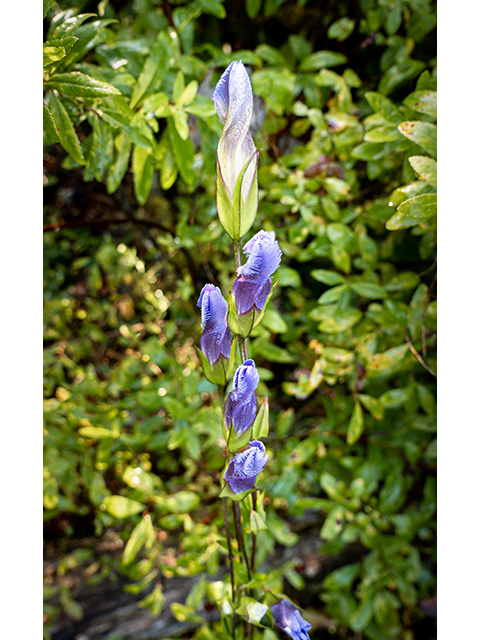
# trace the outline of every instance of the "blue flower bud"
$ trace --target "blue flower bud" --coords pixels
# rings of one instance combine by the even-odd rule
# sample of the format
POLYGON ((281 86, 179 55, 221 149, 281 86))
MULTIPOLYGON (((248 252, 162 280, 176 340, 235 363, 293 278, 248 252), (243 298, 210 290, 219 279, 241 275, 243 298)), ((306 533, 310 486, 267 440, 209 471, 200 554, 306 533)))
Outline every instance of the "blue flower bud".
POLYGON ((213 366, 218 362, 221 356, 229 360, 230 356, 232 339, 230 330, 227 321, 228 306, 219 288, 211 284, 208 284, 203 287, 197 304, 201 309, 201 328, 204 330, 201 338, 201 348, 211 366, 213 366))
POLYGON ((234 284, 233 289, 236 311, 239 316, 249 313, 255 307, 258 312, 262 311, 271 290, 271 276, 278 267, 280 263, 282 253, 276 240, 274 232, 268 232, 261 230, 244 246, 243 252, 249 256, 246 263, 237 269, 238 278, 234 284))
POLYGON ((282 599, 280 603, 273 604, 270 608, 273 616, 274 624, 295 640, 310 640, 307 631, 311 629, 311 624, 304 620, 299 611, 292 603, 285 599, 282 599))
POLYGON ((232 422, 237 436, 245 432, 254 422, 257 409, 255 391, 259 381, 259 375, 253 360, 249 359, 239 366, 234 374, 232 391, 228 394, 225 409, 225 423, 228 428, 232 422))
POLYGON ((241 453, 236 454, 230 461, 224 475, 224 479, 228 482, 229 486, 233 493, 238 494, 248 490, 254 487, 258 474, 262 471, 269 457, 265 452, 265 445, 260 441, 249 441, 250 448, 241 453))
POLYGON ((216 86, 213 97, 218 116, 224 127, 217 150, 217 207, 221 224, 232 238, 238 240, 249 230, 254 221, 258 205, 258 191, 257 176, 258 154, 249 129, 253 110, 253 96, 250 80, 242 61, 233 61, 223 74, 216 86))

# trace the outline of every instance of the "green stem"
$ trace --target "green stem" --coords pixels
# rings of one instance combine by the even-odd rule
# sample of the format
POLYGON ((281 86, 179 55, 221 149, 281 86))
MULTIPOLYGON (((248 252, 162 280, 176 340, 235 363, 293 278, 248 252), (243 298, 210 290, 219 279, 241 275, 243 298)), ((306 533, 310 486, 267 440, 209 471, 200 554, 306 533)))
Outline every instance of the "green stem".
MULTIPOLYGON (((255 564, 256 542, 256 533, 252 531, 252 540, 251 563, 251 568, 253 574, 255 571, 255 564)), ((257 507, 257 493, 256 489, 252 492, 252 496, 253 510, 256 511, 257 507)))
MULTIPOLYGON (((234 580, 233 557, 229 528, 228 513, 226 499, 222 499, 222 504, 224 519, 227 541, 228 550, 229 556, 229 562, 230 574, 232 590, 232 606, 234 609, 235 603, 235 584, 234 580)), ((235 638, 235 616, 233 616, 232 621, 232 637, 235 638)))
MULTIPOLYGON (((248 356, 248 339, 238 336, 238 342, 241 360, 242 360, 242 363, 249 359, 248 356)), ((241 250, 241 240, 234 240, 233 244, 235 263, 236 270, 242 265, 241 250)))
POLYGON ((233 508, 235 525, 238 543, 241 550, 242 551, 246 566, 248 579, 250 582, 251 578, 250 568, 244 542, 243 533, 241 522, 240 508, 238 502, 232 500, 232 504, 233 508))

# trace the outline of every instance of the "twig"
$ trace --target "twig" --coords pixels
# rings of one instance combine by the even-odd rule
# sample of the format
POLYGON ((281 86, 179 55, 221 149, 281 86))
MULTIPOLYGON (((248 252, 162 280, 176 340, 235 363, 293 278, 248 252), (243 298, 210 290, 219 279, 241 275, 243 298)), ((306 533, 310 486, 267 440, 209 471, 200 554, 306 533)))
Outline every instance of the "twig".
POLYGON ((424 361, 422 357, 415 348, 408 334, 408 328, 406 328, 405 333, 405 338, 408 345, 412 353, 423 367, 427 371, 434 377, 437 377, 435 373, 424 361))
POLYGON ((64 228, 93 227, 102 226, 106 226, 118 224, 126 224, 131 223, 138 224, 159 229, 165 232, 171 233, 171 231, 156 221, 147 219, 125 218, 115 218, 115 219, 84 221, 60 221, 46 225, 42 228, 44 232, 53 230, 57 232, 64 228))

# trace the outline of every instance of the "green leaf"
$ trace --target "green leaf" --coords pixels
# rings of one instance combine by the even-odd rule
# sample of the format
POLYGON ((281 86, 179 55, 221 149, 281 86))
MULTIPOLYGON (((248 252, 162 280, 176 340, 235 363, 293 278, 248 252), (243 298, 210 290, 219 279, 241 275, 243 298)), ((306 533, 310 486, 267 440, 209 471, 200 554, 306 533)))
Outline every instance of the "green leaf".
POLYGON ((45 86, 55 89, 61 94, 72 97, 97 97, 122 94, 119 90, 105 82, 101 82, 85 74, 78 72, 56 74, 52 76, 45 82, 45 86))
POLYGON ((285 57, 276 49, 266 44, 261 44, 254 50, 260 57, 271 65, 288 66, 285 57))
POLYGON ((122 564, 128 564, 136 558, 141 548, 145 545, 146 549, 150 549, 155 541, 155 535, 150 515, 146 514, 136 526, 133 530, 128 540, 122 555, 122 564))
POLYGON ((411 289, 417 286, 420 280, 419 276, 412 272, 406 271, 391 278, 385 285, 385 290, 389 292, 393 292, 406 290, 411 289))
POLYGON ((154 160, 152 155, 146 150, 136 145, 135 145, 133 150, 132 161, 132 167, 133 173, 135 194, 140 204, 145 204, 151 189, 154 166, 154 160))
POLYGON ((407 58, 401 62, 394 64, 385 72, 380 81, 378 87, 380 93, 388 94, 398 87, 417 77, 420 72, 425 68, 426 63, 422 61, 407 58))
POLYGON ((334 22, 328 29, 327 34, 328 38, 333 39, 340 41, 344 41, 350 36, 353 31, 355 26, 355 22, 349 18, 345 17, 334 22))
POLYGON ((94 176, 97 181, 101 181, 104 174, 112 162, 113 156, 113 135, 112 130, 108 125, 101 121, 99 117, 94 114, 89 120, 92 124, 93 130, 93 140, 92 144, 94 161, 94 176))
POLYGON ((114 162, 109 168, 106 182, 107 190, 109 194, 113 193, 119 186, 128 168, 130 155, 132 144, 131 140, 122 133, 120 133, 115 143, 118 151, 114 162))
POLYGON ((43 128, 45 133, 51 142, 56 142, 60 141, 59 133, 57 129, 56 125, 51 112, 47 105, 44 102, 43 107, 43 128))
POLYGON ((181 175, 187 185, 192 186, 195 182, 195 175, 192 168, 194 157, 194 151, 193 144, 189 138, 183 141, 178 133, 172 119, 169 118, 167 122, 167 129, 175 161, 181 175))
POLYGON ((363 394, 358 394, 357 396, 360 401, 363 405, 376 420, 382 420, 384 416, 384 407, 378 399, 369 395, 363 394))
POLYGON ((137 501, 118 495, 104 497, 103 501, 106 511, 116 518, 125 518, 136 514, 144 510, 145 506, 137 501))
POLYGON ((249 18, 253 20, 258 15, 261 6, 262 0, 246 0, 246 12, 249 18))
POLYGON ((86 163, 79 140, 69 116, 60 98, 51 92, 49 105, 60 139, 61 144, 70 156, 78 163, 82 165, 86 163))
POLYGON ((411 109, 419 112, 436 119, 437 117, 437 91, 416 91, 411 94, 404 100, 404 104, 411 109))
POLYGON ((54 0, 43 0, 43 18, 44 20, 54 0))
POLYGON ((404 121, 404 117, 396 107, 392 101, 382 94, 374 92, 366 92, 365 97, 371 108, 377 113, 387 120, 397 125, 404 121))
POLYGON ((364 282, 349 282, 348 284, 349 288, 359 295, 366 298, 373 299, 380 299, 385 298, 387 294, 384 288, 374 283, 364 282))
POLYGON ((343 284, 345 281, 345 277, 339 273, 322 269, 318 269, 311 271, 311 276, 316 280, 323 283, 328 285, 332 285, 343 284))
POLYGON ((90 13, 81 14, 74 16, 71 15, 67 17, 67 12, 65 18, 55 29, 52 35, 53 38, 59 38, 64 36, 68 34, 72 35, 82 24, 86 20, 90 17, 96 17, 96 14, 90 13))
POLYGON ((168 142, 167 136, 165 133, 160 144, 159 154, 161 157, 161 162, 160 185, 163 190, 167 190, 171 188, 175 182, 178 174, 178 170, 174 158, 172 150, 168 142))
POLYGON ((69 36, 52 40, 48 40, 44 45, 43 52, 44 56, 43 65, 45 70, 51 73, 52 69, 57 66, 56 62, 60 62, 70 51, 79 38, 73 36, 69 36))
POLYGON ((340 298, 343 292, 347 289, 347 285, 343 284, 344 285, 339 285, 328 290, 321 295, 318 300, 318 304, 326 305, 331 304, 337 302, 340 298))
POLYGON ((211 14, 220 19, 226 18, 226 11, 222 3, 223 0, 199 0, 204 12, 211 14))
POLYGON ((373 614, 372 605, 371 601, 368 599, 359 604, 359 605, 355 611, 350 617, 350 624, 351 628, 355 631, 361 631, 367 626, 371 619, 373 614))
POLYGON ((410 387, 391 389, 384 393, 378 399, 385 408, 398 408, 407 402, 411 395, 412 391, 410 387))
POLYGON ((182 140, 187 140, 189 137, 189 131, 187 115, 183 110, 177 110, 172 113, 176 129, 179 135, 182 140))
POLYGON ((367 364, 367 373, 372 377, 384 375, 390 375, 403 365, 406 356, 409 352, 409 348, 407 344, 404 344, 390 349, 382 353, 372 356, 367 364))
POLYGON ((437 184, 437 162, 431 158, 424 156, 412 156, 407 159, 415 172, 419 175, 422 180, 430 182, 436 186, 437 184))
POLYGON ((402 202, 393 216, 387 222, 385 227, 389 230, 395 230, 407 228, 417 225, 435 216, 437 212, 437 194, 421 194, 402 202))
POLYGON ((85 426, 78 430, 79 435, 86 438, 97 440, 101 440, 107 438, 118 438, 119 432, 108 429, 103 427, 85 426))
POLYGON ((303 72, 321 70, 319 69, 327 68, 344 64, 347 62, 346 56, 340 53, 329 51, 320 51, 313 53, 303 59, 298 69, 303 72))
POLYGON ((173 100, 177 105, 184 91, 185 87, 184 74, 180 71, 178 71, 174 82, 173 89, 173 100))
POLYGON ((249 623, 259 626, 264 626, 259 624, 268 609, 268 606, 259 602, 253 598, 246 596, 242 596, 239 605, 235 610, 236 613, 241 616, 246 618, 249 623))
POLYGON ((179 98, 176 102, 177 106, 181 107, 185 105, 192 103, 196 96, 198 91, 198 82, 192 80, 185 88, 179 98))
POLYGON ((169 63, 169 57, 168 48, 165 40, 168 36, 165 34, 161 33, 158 40, 153 47, 150 55, 145 62, 142 70, 139 76, 138 81, 133 90, 130 102, 130 107, 134 108, 143 96, 148 92, 156 77, 164 77, 167 71, 169 63))
POLYGON ((401 133, 407 138, 420 146, 436 159, 437 153, 437 127, 430 123, 419 121, 405 121, 398 128, 401 133))
POLYGON ((396 127, 392 125, 386 126, 375 127, 366 132, 363 139, 367 142, 389 142, 401 139, 401 135, 396 127))
POLYGON ((134 125, 125 115, 117 111, 103 109, 99 109, 99 113, 102 119, 114 128, 120 128, 125 135, 139 147, 151 152, 153 149, 154 145, 153 136, 151 140, 146 136, 138 125, 134 125))
POLYGON ((282 348, 269 342, 265 339, 259 339, 255 341, 255 347, 259 354, 265 357, 268 361, 272 362, 285 363, 291 363, 295 361, 294 356, 285 349, 282 348))
POLYGON ((358 401, 355 401, 355 406, 351 418, 348 429, 347 436, 347 444, 351 445, 355 443, 360 437, 363 431, 364 420, 361 405, 358 401))

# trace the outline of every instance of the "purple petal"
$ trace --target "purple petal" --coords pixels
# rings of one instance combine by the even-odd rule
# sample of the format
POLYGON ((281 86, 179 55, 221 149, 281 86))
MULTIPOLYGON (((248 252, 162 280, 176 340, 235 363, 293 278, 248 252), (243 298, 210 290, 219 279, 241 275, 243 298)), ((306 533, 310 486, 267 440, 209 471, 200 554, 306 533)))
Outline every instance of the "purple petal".
POLYGON ((234 458, 232 458, 229 463, 225 472, 223 478, 228 481, 234 474, 234 458))
POLYGON ((258 448, 254 447, 234 456, 234 465, 235 475, 239 477, 251 477, 252 475, 256 475, 262 471, 268 460, 268 455, 263 454, 258 448))
POLYGON ((271 290, 271 277, 266 280, 253 281, 243 276, 234 281, 233 291, 235 302, 236 311, 239 316, 247 314, 255 307, 258 311, 262 311, 271 290))
POLYGON ((252 359, 248 359, 241 365, 237 369, 234 375, 233 382, 233 388, 232 392, 234 395, 235 399, 240 399, 254 393, 259 381, 259 375, 257 369, 256 371, 255 363, 252 359))
MULTIPOLYGON (((221 77, 215 89, 213 99, 220 120, 225 127, 219 142, 217 157, 221 170, 222 179, 232 198, 237 180, 247 161, 251 159, 256 150, 249 128, 253 109, 253 95, 249 77, 243 64, 239 60, 231 63, 221 77)), ((242 185, 242 196, 245 201, 254 178, 256 170, 256 161, 252 160, 247 169, 242 185)))
POLYGON ((200 294, 197 304, 201 309, 201 313, 202 319, 201 328, 208 331, 221 324, 226 323, 226 316, 228 312, 228 305, 219 288, 211 284, 207 284, 203 288, 200 294))
POLYGON ((282 253, 276 240, 274 232, 267 232, 262 230, 255 235, 243 248, 244 253, 249 256, 247 262, 242 266, 237 269, 237 275, 246 277, 251 281, 261 281, 270 277, 278 267, 280 263, 282 253))
POLYGON ((249 478, 238 478, 234 477, 227 481, 233 493, 238 494, 248 490, 252 488, 255 484, 256 480, 256 476, 249 478))
POLYGON ((250 448, 251 447, 258 448, 264 455, 265 453, 265 446, 261 441, 257 441, 256 440, 252 441, 249 441, 250 448))
POLYGON ((203 288, 196 306, 201 307, 203 333, 200 344, 203 352, 212 366, 217 363, 221 354, 228 359, 230 355, 231 339, 231 333, 227 322, 228 306, 219 288, 211 284, 207 284, 203 288))
POLYGON ((256 414, 256 399, 254 394, 253 394, 247 398, 236 402, 231 415, 233 423, 237 436, 238 436, 245 432, 254 422, 256 414))
POLYGON ((275 625, 282 630, 295 640, 309 640, 309 636, 307 632, 311 628, 311 624, 302 618, 299 610, 291 603, 285 599, 280 602, 270 606, 275 625))

